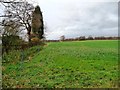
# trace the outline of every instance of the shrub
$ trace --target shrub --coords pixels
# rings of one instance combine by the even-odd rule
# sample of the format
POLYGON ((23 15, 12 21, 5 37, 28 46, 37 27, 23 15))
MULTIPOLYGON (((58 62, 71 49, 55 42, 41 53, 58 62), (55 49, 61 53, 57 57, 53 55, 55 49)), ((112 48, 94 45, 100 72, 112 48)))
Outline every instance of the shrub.
POLYGON ((28 57, 32 57, 42 49, 42 46, 38 45, 40 46, 36 46, 22 50, 14 50, 10 51, 7 55, 6 53, 4 54, 3 54, 2 58, 2 62, 5 63, 10 63, 14 62, 14 63, 18 62, 22 60, 23 61, 31 59, 28 57))

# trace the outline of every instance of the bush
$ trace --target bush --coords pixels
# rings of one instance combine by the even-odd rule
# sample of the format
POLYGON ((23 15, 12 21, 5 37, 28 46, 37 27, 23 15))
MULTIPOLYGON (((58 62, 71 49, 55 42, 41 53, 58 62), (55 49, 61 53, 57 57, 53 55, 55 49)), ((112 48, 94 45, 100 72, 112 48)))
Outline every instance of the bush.
POLYGON ((3 36, 2 39, 2 55, 5 51, 7 54, 10 50, 17 49, 21 42, 24 42, 18 37, 20 36, 9 35, 11 36, 3 36))
POLYGON ((3 54, 2 58, 2 62, 5 63, 10 63, 14 62, 14 63, 18 62, 22 60, 22 61, 29 60, 37 53, 41 50, 42 50, 42 46, 38 45, 40 46, 36 46, 22 50, 14 50, 10 51, 7 55, 6 53, 4 54, 3 54), (30 59, 30 57, 31 57, 31 58, 30 59))

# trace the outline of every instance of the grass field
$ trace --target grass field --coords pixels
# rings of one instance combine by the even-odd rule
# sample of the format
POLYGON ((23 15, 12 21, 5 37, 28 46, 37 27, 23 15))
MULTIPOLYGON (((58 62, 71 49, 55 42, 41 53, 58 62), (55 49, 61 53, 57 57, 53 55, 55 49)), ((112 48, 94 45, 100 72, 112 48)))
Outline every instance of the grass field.
POLYGON ((3 87, 24 88, 38 87, 43 88, 105 88, 118 87, 117 83, 118 79, 118 41, 116 40, 106 40, 100 41, 83 41, 63 42, 53 42, 47 43, 42 50, 37 53, 35 53, 34 57, 30 60, 18 61, 20 62, 3 63, 2 68, 3 87))

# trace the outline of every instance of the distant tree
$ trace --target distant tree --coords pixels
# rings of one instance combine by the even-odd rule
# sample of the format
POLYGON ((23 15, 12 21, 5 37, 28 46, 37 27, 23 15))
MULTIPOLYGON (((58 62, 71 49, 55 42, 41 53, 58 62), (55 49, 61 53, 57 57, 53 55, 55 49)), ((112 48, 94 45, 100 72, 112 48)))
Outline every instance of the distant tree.
POLYGON ((79 40, 85 40, 85 36, 81 36, 80 35, 79 40))
POLYGON ((64 35, 60 37, 60 41, 64 41, 65 40, 65 36, 64 35))
POLYGON ((41 10, 39 6, 36 6, 34 12, 33 10, 32 19, 32 32, 40 39, 44 38, 43 37, 44 31, 44 27, 43 18, 41 10))
POLYGON ((90 34, 87 39, 89 40, 93 40, 94 39, 90 34))

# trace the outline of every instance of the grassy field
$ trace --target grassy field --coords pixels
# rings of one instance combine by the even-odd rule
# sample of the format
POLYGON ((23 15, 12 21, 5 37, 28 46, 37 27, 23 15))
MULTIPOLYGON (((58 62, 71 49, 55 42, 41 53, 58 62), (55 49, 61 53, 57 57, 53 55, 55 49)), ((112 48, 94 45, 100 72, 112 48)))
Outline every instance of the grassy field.
POLYGON ((43 88, 104 88, 119 87, 117 86, 118 76, 118 41, 116 40, 107 40, 99 41, 83 41, 63 42, 53 42, 47 43, 42 50, 36 53, 35 54, 32 58, 33 59, 27 60, 16 62, 3 63, 2 68, 3 87, 24 88, 38 87, 43 88))

